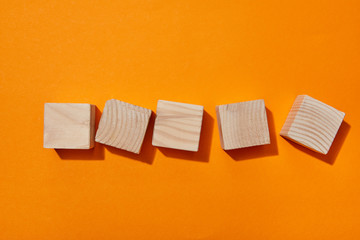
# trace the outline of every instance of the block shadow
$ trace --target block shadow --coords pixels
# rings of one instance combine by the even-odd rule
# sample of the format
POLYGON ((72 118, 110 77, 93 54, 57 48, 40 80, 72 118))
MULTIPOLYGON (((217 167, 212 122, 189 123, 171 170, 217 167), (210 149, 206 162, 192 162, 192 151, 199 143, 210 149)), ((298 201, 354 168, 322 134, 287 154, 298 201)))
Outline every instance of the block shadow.
MULTIPOLYGON (((93 148, 91 149, 55 149, 55 150, 59 157, 63 160, 104 160, 104 147, 103 145, 96 142, 93 148)), ((96 133, 101 116, 101 111, 97 108, 99 107, 95 106, 95 131, 96 133)))
POLYGON ((155 157, 155 150, 156 150, 152 145, 152 137, 155 119, 155 115, 152 111, 151 115, 145 135, 143 143, 139 154, 137 154, 124 150, 116 148, 111 146, 105 145, 105 148, 110 152, 118 155, 145 163, 150 164, 150 166, 153 162, 155 157))
POLYGON ((326 155, 319 153, 313 151, 288 139, 284 138, 284 139, 297 149, 304 152, 309 155, 313 157, 331 165, 333 165, 334 164, 341 149, 349 132, 351 127, 348 123, 344 121, 341 125, 333 142, 328 153, 326 155))
POLYGON ((159 151, 167 157, 172 158, 188 160, 202 162, 209 162, 212 139, 214 122, 214 120, 212 116, 210 116, 204 109, 202 127, 200 135, 199 149, 198 152, 194 152, 175 149, 160 147, 158 147, 159 151))
POLYGON ((270 140, 270 144, 250 147, 242 148, 231 150, 225 150, 226 153, 233 159, 237 161, 248 160, 250 159, 266 157, 278 155, 277 141, 274 120, 272 112, 267 108, 266 107, 266 112, 267 116, 269 131, 270 140))

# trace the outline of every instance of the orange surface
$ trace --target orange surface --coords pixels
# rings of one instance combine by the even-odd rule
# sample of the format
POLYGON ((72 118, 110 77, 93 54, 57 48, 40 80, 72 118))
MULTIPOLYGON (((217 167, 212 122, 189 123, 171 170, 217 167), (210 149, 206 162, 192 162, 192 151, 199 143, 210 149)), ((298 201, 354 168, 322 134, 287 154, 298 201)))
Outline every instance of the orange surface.
POLYGON ((133 0, 111 1, 1 1, 0 14, 0 89, 1 93, 0 210, 0 239, 53 239, 277 239, 360 239, 360 207, 359 88, 360 72, 360 1, 350 1, 139 1, 133 0), (115 98, 155 110, 158 99, 170 100, 205 105, 206 114, 199 153, 193 154, 179 151, 153 148, 151 144, 151 130, 147 134, 142 153, 138 157, 123 151, 97 144, 93 151, 72 151, 43 149, 43 103, 48 102, 82 102, 96 104, 98 108, 97 122, 106 100, 115 98), (296 95, 305 93, 330 105, 347 114, 329 156, 323 158, 285 140, 278 135, 296 95), (272 145, 227 153, 221 149, 215 114, 215 105, 256 99, 263 98, 268 109, 272 145))

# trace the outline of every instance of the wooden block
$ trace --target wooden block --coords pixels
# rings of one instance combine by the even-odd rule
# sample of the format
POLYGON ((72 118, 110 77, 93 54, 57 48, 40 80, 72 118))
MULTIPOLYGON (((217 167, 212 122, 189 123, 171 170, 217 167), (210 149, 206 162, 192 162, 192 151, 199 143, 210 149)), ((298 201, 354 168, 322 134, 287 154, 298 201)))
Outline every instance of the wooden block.
POLYGON ((69 149, 91 149, 94 145, 95 112, 95 106, 90 104, 70 103, 45 103, 44 110, 44 148, 69 149))
POLYGON ((157 106, 157 110, 152 143, 155 146, 191 151, 198 152, 200 135, 202 123, 204 106, 189 104, 160 100, 159 100, 157 106))
POLYGON ((254 146, 261 145, 270 144, 270 141, 268 125, 264 100, 256 100, 223 105, 216 106, 217 119, 220 136, 221 145, 224 150, 229 150, 254 146))
POLYGON ((99 123, 99 127, 96 134, 95 141, 134 153, 139 154, 141 149, 152 111, 151 110, 114 99, 110 99, 106 103, 99 123))
POLYGON ((286 138, 322 154, 327 154, 330 148, 340 126, 346 114, 338 110, 307 95, 298 95, 291 109, 280 133, 280 135, 286 138))

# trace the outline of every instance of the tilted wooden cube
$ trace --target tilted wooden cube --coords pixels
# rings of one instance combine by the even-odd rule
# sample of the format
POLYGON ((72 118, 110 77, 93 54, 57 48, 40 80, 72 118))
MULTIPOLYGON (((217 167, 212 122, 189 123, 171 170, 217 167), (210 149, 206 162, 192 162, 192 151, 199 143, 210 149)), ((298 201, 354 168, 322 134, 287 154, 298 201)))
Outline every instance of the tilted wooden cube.
POLYGON ((95 108, 95 106, 90 104, 72 103, 45 103, 44 110, 44 148, 67 149, 88 149, 94 147, 95 108))
POLYGON ((157 105, 157 109, 152 144, 156 146, 197 152, 199 147, 200 134, 202 125, 202 123, 204 106, 189 104, 160 100, 159 100, 157 105))
POLYGON ((291 109, 280 133, 280 135, 286 138, 322 154, 327 154, 332 144, 345 115, 346 114, 318 100, 306 95, 298 95, 291 109))
POLYGON ((148 109, 121 101, 115 99, 111 99, 106 102, 99 124, 96 134, 95 141, 134 153, 139 154, 141 149, 152 111, 148 109))
POLYGON ((270 144, 269 130, 268 125, 264 100, 256 100, 223 105, 216 106, 217 119, 221 145, 224 150, 228 150, 270 144))

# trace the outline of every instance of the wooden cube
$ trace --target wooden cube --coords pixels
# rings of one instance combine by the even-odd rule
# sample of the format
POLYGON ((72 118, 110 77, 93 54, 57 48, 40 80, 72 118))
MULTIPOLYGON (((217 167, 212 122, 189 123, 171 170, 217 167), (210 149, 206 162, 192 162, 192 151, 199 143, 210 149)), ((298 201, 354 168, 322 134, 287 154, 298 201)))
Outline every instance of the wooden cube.
POLYGON ((224 150, 228 150, 270 144, 270 139, 266 112, 264 100, 256 100, 223 105, 216 106, 217 119, 219 131, 221 145, 224 150))
POLYGON ((198 152, 200 135, 202 124, 204 106, 189 104, 160 100, 159 99, 157 106, 157 110, 152 143, 155 146, 191 151, 198 152))
POLYGON ((95 110, 95 106, 90 104, 72 103, 45 103, 44 110, 44 148, 67 149, 91 149, 94 145, 95 110))
POLYGON ((298 95, 291 109, 280 133, 280 135, 286 138, 315 151, 323 154, 327 154, 342 122, 346 114, 326 104, 306 95, 298 95))
POLYGON ((134 153, 139 154, 141 149, 152 111, 148 109, 121 101, 115 99, 111 99, 106 102, 99 124, 96 134, 95 141, 134 153))

